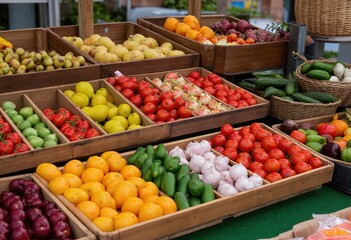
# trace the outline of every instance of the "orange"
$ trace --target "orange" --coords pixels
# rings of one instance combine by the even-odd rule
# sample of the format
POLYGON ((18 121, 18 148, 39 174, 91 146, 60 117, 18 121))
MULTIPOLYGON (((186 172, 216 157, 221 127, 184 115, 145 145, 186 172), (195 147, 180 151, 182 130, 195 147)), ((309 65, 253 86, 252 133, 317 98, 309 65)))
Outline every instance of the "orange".
POLYGON ((175 33, 185 36, 186 32, 190 29, 191 29, 191 27, 185 23, 179 23, 177 26, 175 31, 177 32, 175 33))
POLYGON ((36 173, 47 181, 49 182, 53 179, 57 177, 62 175, 61 171, 53 164, 49 163, 42 163, 38 165, 36 169, 36 173))
POLYGON ((88 168, 84 170, 81 177, 83 183, 91 182, 98 181, 96 182, 101 182, 104 176, 104 172, 100 169, 96 168, 88 168))
POLYGON ((130 212, 123 212, 114 217, 114 224, 115 230, 117 230, 126 227, 134 225, 138 223, 139 222, 138 217, 134 214, 130 212))
POLYGON ((214 37, 215 34, 213 30, 207 26, 202 26, 199 31, 203 37, 207 38, 205 39, 210 39, 214 37))
POLYGON ((164 24, 164 28, 170 31, 175 32, 176 28, 179 23, 179 20, 173 17, 168 17, 165 22, 164 24))
POLYGON ((140 197, 142 199, 149 195, 158 195, 158 188, 156 184, 152 182, 145 182, 145 183, 141 185, 138 189, 138 197, 140 197))
POLYGON ((103 217, 109 217, 113 219, 114 217, 118 215, 118 212, 114 209, 108 207, 104 207, 100 209, 100 215, 98 216, 103 217))
POLYGON ((191 29, 199 31, 198 30, 200 29, 200 25, 198 20, 195 16, 191 15, 188 15, 183 18, 183 23, 185 23, 190 26, 191 29))
POLYGON ((151 202, 155 203, 156 201, 159 197, 158 195, 147 195, 147 196, 143 198, 143 200, 146 204, 146 202, 151 202))
POLYGON ((71 160, 65 164, 63 169, 63 173, 70 173, 75 175, 79 177, 80 177, 85 169, 85 168, 84 164, 81 161, 74 159, 72 160, 71 160))
POLYGON ((197 36, 201 33, 199 31, 191 29, 190 29, 186 32, 185 37, 190 39, 195 40, 199 37, 197 36))
POLYGON ((123 167, 127 165, 127 160, 122 157, 117 153, 111 153, 106 159, 106 161, 108 165, 111 172, 120 172, 120 171, 123 167))
POLYGON ((90 182, 82 184, 80 187, 83 190, 88 193, 89 198, 95 193, 101 191, 105 191, 105 188, 103 184, 99 182, 95 181, 91 182, 90 182))
POLYGON ((89 195, 83 190, 79 188, 68 188, 64 193, 64 197, 70 202, 75 205, 79 204, 80 202, 89 200, 89 195))
POLYGON ((100 156, 102 158, 106 160, 111 154, 118 154, 119 156, 119 153, 115 151, 107 151, 103 152, 100 156))
POLYGON ((109 207, 113 209, 116 209, 116 203, 111 194, 106 191, 99 191, 101 192, 97 192, 92 195, 90 200, 96 203, 100 208, 109 207))
POLYGON ((53 179, 48 183, 48 187, 51 192, 57 195, 61 195, 69 188, 69 184, 65 178, 61 176, 60 176, 53 179))
POLYGON ((137 197, 130 197, 126 199, 122 205, 121 210, 123 212, 131 212, 138 216, 140 207, 144 204, 144 201, 141 199, 137 197))
POLYGON ((120 172, 126 180, 131 177, 139 177, 140 179, 141 175, 141 172, 139 168, 134 165, 127 165, 123 167, 122 168, 120 172))
POLYGON ((120 179, 116 179, 108 183, 108 185, 106 187, 106 191, 110 193, 112 196, 114 188, 118 182, 122 181, 124 181, 120 179))
POLYGON ((154 203, 150 202, 143 204, 139 210, 139 222, 141 222, 145 221, 159 217, 163 215, 163 212, 162 207, 154 203))
POLYGON ((137 188, 131 183, 127 181, 123 180, 116 184, 113 190, 113 194, 112 195, 116 202, 117 208, 120 209, 125 200, 129 197, 137 197, 137 188))
POLYGON ((102 182, 105 187, 107 187, 108 183, 110 183, 112 181, 116 179, 124 180, 124 178, 122 174, 117 172, 109 172, 111 173, 107 173, 103 178, 102 182))
POLYGON ((332 119, 331 124, 335 126, 336 130, 336 136, 344 136, 344 133, 349 126, 348 125, 344 120, 338 119, 339 117, 338 113, 337 115, 336 113, 333 117, 333 121, 332 119))
POLYGON ((131 177, 127 179, 127 181, 133 183, 138 189, 143 183, 144 185, 145 181, 143 178, 139 177, 131 177))
POLYGON ((106 217, 98 217, 94 219, 93 222, 101 231, 106 232, 110 232, 114 231, 114 222, 112 218, 106 217))
POLYGON ((85 167, 88 168, 96 168, 102 170, 104 174, 107 174, 109 171, 109 167, 105 159, 102 158, 98 156, 90 156, 87 161, 85 167))
POLYGON ((82 184, 82 180, 77 176, 71 173, 64 173, 63 172, 62 177, 64 177, 69 184, 70 187, 73 188, 79 188, 82 184))
POLYGON ((99 206, 94 202, 90 201, 81 201, 77 206, 78 209, 87 217, 92 221, 93 220, 99 216, 100 210, 99 206))
POLYGON ((161 206, 164 215, 172 213, 177 211, 177 206, 174 200, 171 198, 167 196, 161 196, 154 202, 158 205, 161 206))

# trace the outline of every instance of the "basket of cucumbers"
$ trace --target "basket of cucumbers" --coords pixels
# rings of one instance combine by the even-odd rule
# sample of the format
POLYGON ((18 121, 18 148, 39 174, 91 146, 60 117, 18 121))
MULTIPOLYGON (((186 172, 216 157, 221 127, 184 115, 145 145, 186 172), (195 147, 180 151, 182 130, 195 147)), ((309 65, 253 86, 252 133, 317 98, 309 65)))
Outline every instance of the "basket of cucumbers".
POLYGON ((303 91, 318 91, 322 92, 329 93, 338 98, 340 98, 341 102, 340 107, 347 107, 351 106, 351 65, 346 63, 324 60, 307 60, 304 58, 305 62, 300 65, 296 70, 296 76, 299 83, 303 91))
POLYGON ((238 85, 251 91, 260 96, 270 100, 269 115, 280 120, 292 119, 297 120, 335 113, 341 102, 339 98, 329 93, 318 91, 301 91, 299 83, 294 75, 290 74, 286 78, 278 74, 269 74, 253 73, 254 77, 241 80, 238 85))

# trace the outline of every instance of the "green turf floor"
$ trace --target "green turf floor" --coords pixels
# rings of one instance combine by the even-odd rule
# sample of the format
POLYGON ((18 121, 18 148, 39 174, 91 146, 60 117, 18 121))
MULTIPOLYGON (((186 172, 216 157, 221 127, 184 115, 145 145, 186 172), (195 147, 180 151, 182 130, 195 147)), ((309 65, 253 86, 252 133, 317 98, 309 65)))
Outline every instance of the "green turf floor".
POLYGON ((176 238, 178 240, 195 240, 199 239, 204 240, 224 240, 228 239, 251 240, 269 238, 276 236, 283 232, 290 230, 292 226, 300 222, 311 219, 313 213, 329 213, 337 211, 347 207, 351 206, 351 196, 348 195, 327 185, 324 185, 320 188, 309 192, 257 210, 245 214, 234 218, 226 218, 223 222, 207 228, 176 238))

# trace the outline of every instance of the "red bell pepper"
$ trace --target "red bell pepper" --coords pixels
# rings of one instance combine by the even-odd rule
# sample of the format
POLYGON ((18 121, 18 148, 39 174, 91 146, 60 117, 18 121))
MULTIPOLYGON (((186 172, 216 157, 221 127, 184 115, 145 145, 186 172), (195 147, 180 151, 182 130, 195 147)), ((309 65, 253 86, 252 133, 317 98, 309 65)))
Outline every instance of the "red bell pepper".
POLYGON ((319 135, 329 134, 330 135, 334 138, 336 137, 336 135, 337 131, 335 126, 330 123, 321 123, 317 125, 316 129, 319 135))

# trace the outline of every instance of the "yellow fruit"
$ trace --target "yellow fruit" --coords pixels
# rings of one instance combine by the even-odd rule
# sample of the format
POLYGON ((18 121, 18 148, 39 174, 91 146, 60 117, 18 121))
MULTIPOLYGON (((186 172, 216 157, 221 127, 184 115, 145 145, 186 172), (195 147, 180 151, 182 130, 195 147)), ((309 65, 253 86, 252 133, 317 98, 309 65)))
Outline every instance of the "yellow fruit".
POLYGON ((115 230, 117 230, 126 227, 134 225, 138 223, 138 217, 134 214, 130 212, 123 212, 114 217, 114 224, 115 230))
POLYGON ((128 118, 128 117, 131 113, 132 110, 130 105, 125 103, 123 103, 119 105, 118 108, 118 115, 121 115, 127 118, 128 118))
MULTIPOLYGON (((114 107, 118 108, 113 102, 113 98, 112 101, 109 99, 107 99, 106 107, 107 106, 109 108, 114 108, 114 107)), ((107 95, 110 96, 112 95, 107 95)))
POLYGON ((141 172, 139 168, 134 165, 127 165, 123 167, 122 167, 120 171, 121 174, 126 180, 131 177, 139 177, 140 179, 141 175, 141 172))
POLYGON ((128 181, 132 183, 132 184, 136 186, 137 189, 146 182, 143 178, 139 177, 130 177, 126 180, 128 181))
POLYGON ((84 164, 81 161, 74 159, 72 160, 71 160, 65 164, 63 169, 63 173, 70 173, 75 175, 79 177, 80 177, 85 169, 85 168, 84 164))
POLYGON ((115 151, 106 151, 104 152, 99 156, 106 160, 111 154, 115 154, 119 155, 119 153, 115 151))
POLYGON ((123 212, 131 212, 138 216, 140 207, 144 204, 144 201, 141 199, 137 197, 130 197, 126 199, 122 205, 121 210, 123 212))
POLYGON ((118 154, 116 154, 112 153, 111 155, 106 158, 106 161, 109 167, 110 171, 115 172, 120 172, 123 167, 127 165, 127 160, 122 157, 118 154))
POLYGON ((101 231, 106 232, 110 232, 114 231, 114 222, 112 218, 106 217, 98 217, 94 219, 93 222, 101 231))
POLYGON ((110 107, 107 112, 107 120, 111 120, 113 117, 117 116, 118 112, 118 107, 110 107))
POLYGON ((78 82, 75 86, 75 92, 80 93, 82 93, 86 95, 89 99, 93 97, 94 95, 94 89, 91 83, 84 81, 80 81, 82 82, 78 82))
POLYGON ((116 205, 115 201, 112 197, 111 194, 106 191, 101 191, 97 192, 92 195, 90 200, 96 203, 100 208, 109 207, 113 209, 116 209, 116 205))
POLYGON ((99 122, 103 122, 107 118, 107 114, 108 108, 106 105, 95 105, 85 111, 86 114, 94 121, 99 122))
POLYGON ((54 194, 59 195, 63 194, 69 187, 69 184, 65 178, 61 176, 60 176, 53 179, 48 183, 48 187, 50 191, 54 194))
POLYGON ((133 113, 131 113, 128 117, 128 121, 129 125, 141 125, 141 118, 139 114, 135 112, 133 113))
POLYGON ((75 93, 73 90, 68 89, 64 91, 65 96, 69 98, 75 93))
POLYGON ((147 196, 143 199, 144 203, 151 202, 155 203, 156 201, 159 197, 160 196, 154 195, 149 195, 147 196))
POLYGON ((97 95, 93 96, 91 100, 91 105, 93 106, 102 105, 106 105, 107 101, 106 97, 102 95, 97 94, 99 95, 97 95))
POLYGON ((133 124, 129 126, 127 130, 132 130, 141 128, 144 126, 138 125, 133 124))
POLYGON ((89 103, 89 99, 88 96, 83 93, 76 93, 74 94, 69 98, 76 106, 80 108, 87 107, 89 103))
POLYGON ((85 191, 80 188, 68 188, 64 193, 64 197, 70 202, 75 205, 76 205, 83 201, 88 201, 89 199, 89 197, 86 191, 85 191))
POLYGON ((114 180, 119 179, 119 180, 123 180, 125 179, 121 173, 117 172, 111 172, 107 173, 103 178, 102 183, 106 188, 108 184, 114 180))
POLYGON ((80 188, 81 189, 83 190, 88 194, 89 198, 95 193, 101 191, 105 191, 105 187, 104 186, 101 182, 94 181, 92 182, 88 182, 81 185, 80 188))
POLYGON ((49 181, 48 182, 57 177, 62 175, 61 171, 53 164, 49 163, 40 163, 36 169, 36 173, 47 181, 49 181))
POLYGON ((104 173, 101 169, 95 168, 86 168, 82 174, 81 178, 83 183, 91 182, 98 181, 96 182, 101 182, 103 178, 104 174, 104 173))
POLYGON ((64 177, 69 184, 70 187, 73 188, 79 188, 82 184, 82 180, 77 176, 73 174, 69 173, 64 173, 63 172, 62 177, 64 177))
POLYGON ((159 196, 154 203, 160 206, 161 206, 164 215, 172 213, 177 211, 177 206, 174 200, 171 198, 167 196, 159 196))
POLYGON ((114 217, 118 215, 118 212, 114 209, 107 207, 102 208, 100 210, 100 215, 98 216, 103 217, 109 217, 113 219, 114 217))
POLYGON ((112 195, 115 200, 118 210, 121 207, 125 200, 129 197, 137 197, 137 188, 131 183, 127 181, 123 180, 123 181, 118 182, 115 186, 113 190, 113 194, 112 195))
POLYGON ((81 201, 77 206, 78 209, 87 217, 92 221, 99 216, 100 210, 99 206, 95 203, 91 201, 81 201))
POLYGON ((107 105, 110 107, 115 106, 113 107, 118 107, 112 102, 114 102, 114 98, 109 92, 106 97, 108 102, 107 105), (110 106, 108 105, 113 104, 110 106))
POLYGON ((107 174, 109 171, 109 167, 105 159, 104 159, 100 157, 95 155, 96 156, 90 156, 87 161, 85 166, 87 169, 90 168, 96 168, 102 170, 104 174, 107 174))
POLYGON ((119 121, 124 128, 127 129, 129 124, 128 125, 128 121, 124 116, 118 115, 116 116, 115 116, 110 120, 114 120, 119 121))
POLYGON ((158 188, 156 184, 152 182, 145 182, 145 183, 141 185, 138 189, 138 197, 140 197, 142 199, 149 195, 158 195, 158 188))
POLYGON ((147 202, 142 205, 139 210, 139 222, 141 222, 160 217, 164 214, 163 213, 162 207, 156 204, 151 202, 147 202))
POLYGON ((104 125, 104 129, 107 133, 111 134, 114 133, 121 132, 125 131, 125 129, 122 125, 120 121, 114 120, 110 119, 112 120, 107 121, 104 125))
POLYGON ((112 196, 114 189, 114 188, 118 182, 119 184, 119 182, 124 180, 121 179, 115 179, 111 181, 107 184, 106 189, 106 191, 110 193, 112 196))
POLYGON ((101 95, 107 98, 108 94, 109 94, 107 89, 103 87, 102 87, 96 91, 95 94, 96 95, 101 95))

